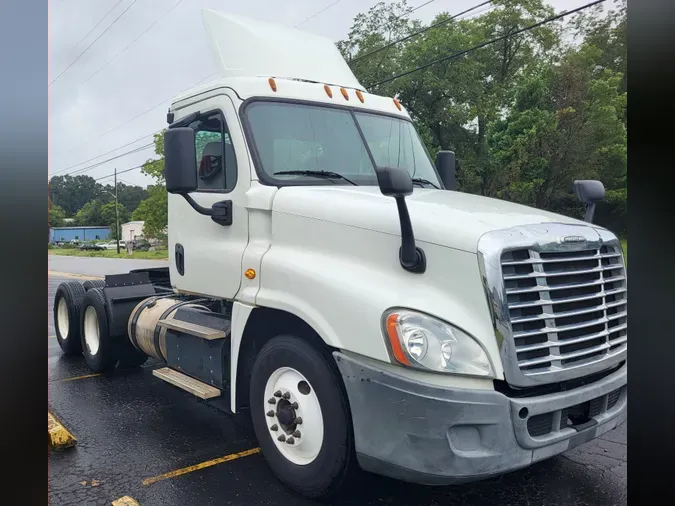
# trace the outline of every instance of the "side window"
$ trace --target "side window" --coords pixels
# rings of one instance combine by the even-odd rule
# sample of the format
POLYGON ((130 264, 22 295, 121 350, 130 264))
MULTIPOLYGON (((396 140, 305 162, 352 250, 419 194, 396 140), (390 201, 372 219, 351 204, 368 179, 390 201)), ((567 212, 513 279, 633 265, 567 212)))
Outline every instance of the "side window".
POLYGON ((237 178, 237 166, 234 150, 226 123, 220 111, 206 114, 191 124, 195 132, 196 163, 198 174, 198 191, 229 191, 235 187, 237 178))

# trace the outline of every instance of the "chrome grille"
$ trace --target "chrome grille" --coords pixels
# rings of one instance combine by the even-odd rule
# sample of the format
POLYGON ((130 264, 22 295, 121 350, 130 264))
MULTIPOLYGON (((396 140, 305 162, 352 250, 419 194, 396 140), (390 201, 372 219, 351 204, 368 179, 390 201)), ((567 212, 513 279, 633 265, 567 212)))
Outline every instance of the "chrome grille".
POLYGON ((509 250, 501 254, 501 268, 512 338, 518 367, 524 376, 545 375, 579 367, 624 352, 627 346, 627 321, 626 279, 620 246, 604 244, 597 248, 579 249, 572 251, 525 248, 509 250))

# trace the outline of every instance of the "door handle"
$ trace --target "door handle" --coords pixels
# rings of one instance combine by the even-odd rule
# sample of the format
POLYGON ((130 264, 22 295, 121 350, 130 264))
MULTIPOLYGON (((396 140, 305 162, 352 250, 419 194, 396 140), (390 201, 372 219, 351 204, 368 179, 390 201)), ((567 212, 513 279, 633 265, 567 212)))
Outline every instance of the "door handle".
POLYGON ((184 276, 184 249, 181 244, 177 243, 175 246, 175 262, 176 268, 180 276, 184 276))

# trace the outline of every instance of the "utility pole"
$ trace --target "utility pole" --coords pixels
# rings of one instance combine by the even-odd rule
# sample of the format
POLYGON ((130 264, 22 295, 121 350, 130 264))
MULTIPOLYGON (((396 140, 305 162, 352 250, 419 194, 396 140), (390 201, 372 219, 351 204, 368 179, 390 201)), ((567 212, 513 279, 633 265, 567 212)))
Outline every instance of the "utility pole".
POLYGON ((115 167, 114 172, 115 199, 116 224, 116 229, 115 233, 116 241, 116 246, 117 254, 120 255, 120 239, 119 235, 120 231, 119 219, 118 198, 117 172, 117 170, 115 167))

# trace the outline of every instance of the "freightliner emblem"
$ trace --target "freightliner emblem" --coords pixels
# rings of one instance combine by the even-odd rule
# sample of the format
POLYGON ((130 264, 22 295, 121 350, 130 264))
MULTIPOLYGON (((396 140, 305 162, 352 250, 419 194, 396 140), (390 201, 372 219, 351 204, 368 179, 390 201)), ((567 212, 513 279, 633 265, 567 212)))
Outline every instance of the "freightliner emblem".
POLYGON ((561 243, 568 244, 577 244, 585 242, 586 240, 584 237, 580 236, 566 236, 561 239, 561 243))

